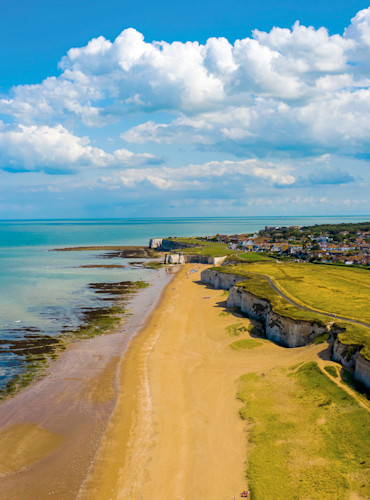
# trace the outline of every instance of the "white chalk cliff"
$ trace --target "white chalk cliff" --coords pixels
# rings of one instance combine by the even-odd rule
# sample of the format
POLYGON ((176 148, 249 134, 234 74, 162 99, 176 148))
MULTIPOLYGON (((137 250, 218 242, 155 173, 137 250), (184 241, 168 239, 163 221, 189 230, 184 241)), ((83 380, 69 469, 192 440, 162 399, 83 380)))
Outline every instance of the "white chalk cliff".
POLYGON ((349 346, 340 342, 339 334, 345 330, 334 324, 321 325, 314 321, 294 320, 274 312, 268 300, 257 297, 243 287, 237 285, 238 282, 245 281, 244 277, 232 274, 224 273, 220 270, 206 269, 201 274, 201 281, 212 285, 218 289, 230 290, 226 306, 239 308, 251 318, 260 320, 264 324, 267 337, 278 344, 287 347, 297 347, 309 344, 320 334, 329 333, 335 340, 333 348, 333 359, 346 367, 354 368, 354 377, 365 386, 370 389, 370 362, 359 353, 363 346, 349 346))

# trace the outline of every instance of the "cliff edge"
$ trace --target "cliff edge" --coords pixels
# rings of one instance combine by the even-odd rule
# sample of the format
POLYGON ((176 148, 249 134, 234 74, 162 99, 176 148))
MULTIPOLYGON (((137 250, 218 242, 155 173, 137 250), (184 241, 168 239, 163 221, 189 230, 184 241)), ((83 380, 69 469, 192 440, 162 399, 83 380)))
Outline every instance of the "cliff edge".
POLYGON ((201 281, 212 285, 216 288, 230 290, 227 302, 227 307, 237 307, 251 318, 261 321, 265 327, 267 338, 285 347, 298 347, 306 345, 314 341, 317 336, 328 333, 334 340, 333 353, 333 359, 345 367, 354 368, 355 379, 362 383, 366 388, 370 390, 370 362, 365 355, 366 347, 360 343, 350 343, 347 336, 351 329, 362 327, 349 324, 338 324, 321 319, 319 315, 312 314, 312 318, 303 318, 308 315, 305 311, 301 312, 302 318, 297 310, 292 316, 292 306, 287 306, 285 315, 281 297, 279 307, 274 307, 273 301, 265 296, 248 290, 248 280, 243 276, 223 272, 218 269, 206 269, 201 274, 201 281))

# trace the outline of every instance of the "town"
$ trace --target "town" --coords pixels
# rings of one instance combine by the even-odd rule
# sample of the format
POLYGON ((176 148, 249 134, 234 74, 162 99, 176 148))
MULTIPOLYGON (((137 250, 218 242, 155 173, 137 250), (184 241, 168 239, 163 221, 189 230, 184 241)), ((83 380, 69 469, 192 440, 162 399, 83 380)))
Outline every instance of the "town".
POLYGON ((217 234, 216 236, 206 238, 222 243, 227 244, 230 249, 235 250, 239 249, 249 252, 262 252, 277 257, 293 259, 299 261, 318 262, 328 264, 332 263, 353 266, 370 267, 370 223, 359 223, 356 224, 320 225, 303 227, 297 226, 282 227, 268 226, 254 234, 226 235, 217 234))

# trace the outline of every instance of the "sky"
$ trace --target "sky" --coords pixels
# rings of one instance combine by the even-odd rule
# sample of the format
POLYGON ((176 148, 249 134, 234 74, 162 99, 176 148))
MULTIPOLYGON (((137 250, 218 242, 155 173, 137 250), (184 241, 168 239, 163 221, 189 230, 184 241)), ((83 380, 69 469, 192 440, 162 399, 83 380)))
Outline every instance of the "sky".
POLYGON ((291 0, 251 2, 247 0, 180 2, 169 1, 69 0, 0 0, 0 219, 207 216, 310 215, 364 215, 370 213, 370 6, 363 1, 313 1, 302 4, 291 0))

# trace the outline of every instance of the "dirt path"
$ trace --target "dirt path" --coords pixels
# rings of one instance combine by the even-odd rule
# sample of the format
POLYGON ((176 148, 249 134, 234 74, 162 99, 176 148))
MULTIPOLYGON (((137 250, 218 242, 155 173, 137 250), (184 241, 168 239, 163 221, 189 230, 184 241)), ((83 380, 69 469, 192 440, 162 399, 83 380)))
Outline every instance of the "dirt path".
POLYGON ((350 395, 354 399, 358 402, 359 405, 368 411, 370 411, 370 401, 366 397, 361 395, 355 390, 350 387, 343 382, 341 376, 334 377, 323 368, 330 365, 341 369, 341 365, 333 361, 331 361, 329 353, 330 347, 328 347, 326 355, 321 354, 320 359, 316 360, 320 368, 325 374, 328 377, 339 387, 350 395))
MULTIPOLYGON (((238 322, 248 325, 249 321, 231 314, 219 316, 224 311, 225 301, 222 290, 211 289, 197 282, 204 266, 197 266, 198 273, 190 273, 193 266, 187 264, 179 272, 166 292, 160 305, 154 312, 145 330, 134 340, 122 365, 120 380, 120 397, 92 475, 81 493, 82 499, 173 500, 231 500, 248 486, 245 479, 245 462, 247 442, 245 425, 238 415, 240 405, 236 398, 236 380, 243 374, 250 372, 264 373, 278 366, 287 367, 302 361, 316 360, 326 346, 314 345, 292 349, 282 348, 266 340, 253 350, 238 351, 230 348, 230 343, 238 339, 227 334, 226 327, 238 322)), ((244 333, 242 338, 248 338, 250 334, 244 333)))
POLYGON ((265 278, 269 283, 272 288, 283 298, 291 304, 301 309, 306 311, 320 314, 338 320, 342 320, 354 324, 360 325, 365 327, 370 328, 369 324, 352 319, 346 317, 342 317, 336 314, 324 312, 320 310, 307 307, 301 305, 294 301, 282 292, 267 275, 260 274, 258 273, 254 273, 265 278))

